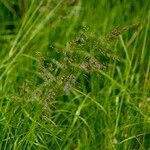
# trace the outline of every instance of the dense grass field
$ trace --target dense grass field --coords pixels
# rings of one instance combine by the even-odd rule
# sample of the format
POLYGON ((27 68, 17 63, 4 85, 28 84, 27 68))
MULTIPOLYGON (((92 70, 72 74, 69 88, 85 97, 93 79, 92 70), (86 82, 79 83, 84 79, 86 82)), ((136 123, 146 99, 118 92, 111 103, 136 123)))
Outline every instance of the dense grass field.
POLYGON ((47 0, 0 0, 0 150, 150 150, 150 0, 47 0))

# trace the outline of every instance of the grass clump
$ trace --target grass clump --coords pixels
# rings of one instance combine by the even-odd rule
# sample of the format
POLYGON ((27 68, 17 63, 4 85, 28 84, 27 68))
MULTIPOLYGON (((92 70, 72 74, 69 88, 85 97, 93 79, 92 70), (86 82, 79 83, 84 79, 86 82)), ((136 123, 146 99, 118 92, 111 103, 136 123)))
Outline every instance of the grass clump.
POLYGON ((150 19, 149 0, 144 2, 137 1, 136 3, 133 1, 128 2, 124 0, 114 1, 101 0, 101 1, 94 0, 86 1, 82 0, 62 1, 48 0, 38 1, 40 0, 25 1, 13 0, 15 1, 2 0, 0 3, 0 16, 2 21, 0 23, 1 30, 0 31, 0 101, 0 149, 63 149, 67 150, 76 149, 80 150, 115 149, 150 149, 150 99, 150 71, 149 46, 150 19))

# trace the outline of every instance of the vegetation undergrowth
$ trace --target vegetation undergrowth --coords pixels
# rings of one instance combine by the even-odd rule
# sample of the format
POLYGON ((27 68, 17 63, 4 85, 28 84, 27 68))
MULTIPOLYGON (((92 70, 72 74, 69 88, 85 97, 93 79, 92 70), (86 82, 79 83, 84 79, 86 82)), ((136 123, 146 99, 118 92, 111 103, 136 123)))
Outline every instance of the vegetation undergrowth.
POLYGON ((134 149, 150 149, 150 60, 149 54, 150 40, 149 36, 150 32, 150 0, 143 1, 109 0, 92 0, 88 1, 80 0, 20 0, 1 0, 0 3, 0 71, 0 149, 5 150, 9 149, 20 150, 29 149, 42 150, 46 149, 79 150, 108 150, 115 149, 119 150, 134 149))

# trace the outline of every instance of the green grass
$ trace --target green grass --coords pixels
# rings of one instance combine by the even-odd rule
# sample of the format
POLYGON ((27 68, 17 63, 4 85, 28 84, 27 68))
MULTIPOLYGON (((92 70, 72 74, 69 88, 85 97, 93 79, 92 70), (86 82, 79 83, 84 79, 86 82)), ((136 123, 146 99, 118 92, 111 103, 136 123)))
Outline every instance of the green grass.
POLYGON ((131 150, 150 150, 150 144, 150 54, 149 50, 150 46, 150 0, 143 1, 111 0, 62 0, 15 0, 11 1, 7 0, 0 0, 0 101, 0 150, 43 150, 47 149, 70 150, 131 150))

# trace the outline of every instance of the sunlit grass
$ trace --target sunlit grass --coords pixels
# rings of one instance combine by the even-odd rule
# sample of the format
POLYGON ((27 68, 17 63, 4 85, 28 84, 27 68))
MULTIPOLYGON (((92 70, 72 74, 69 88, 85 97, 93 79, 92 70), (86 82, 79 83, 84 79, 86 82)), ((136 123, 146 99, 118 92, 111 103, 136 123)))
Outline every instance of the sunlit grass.
POLYGON ((25 149, 57 149, 68 150, 75 149, 82 150, 116 149, 120 150, 125 149, 150 149, 150 70, 149 47, 150 40, 149 36, 150 28, 150 1, 148 0, 143 3, 139 1, 135 2, 120 1, 91 0, 86 2, 82 0, 63 1, 49 0, 42 1, 38 0, 26 1, 13 0, 15 1, 3 0, 0 3, 0 15, 1 19, 0 26, 0 109, 0 149, 12 149, 16 150, 25 149))

